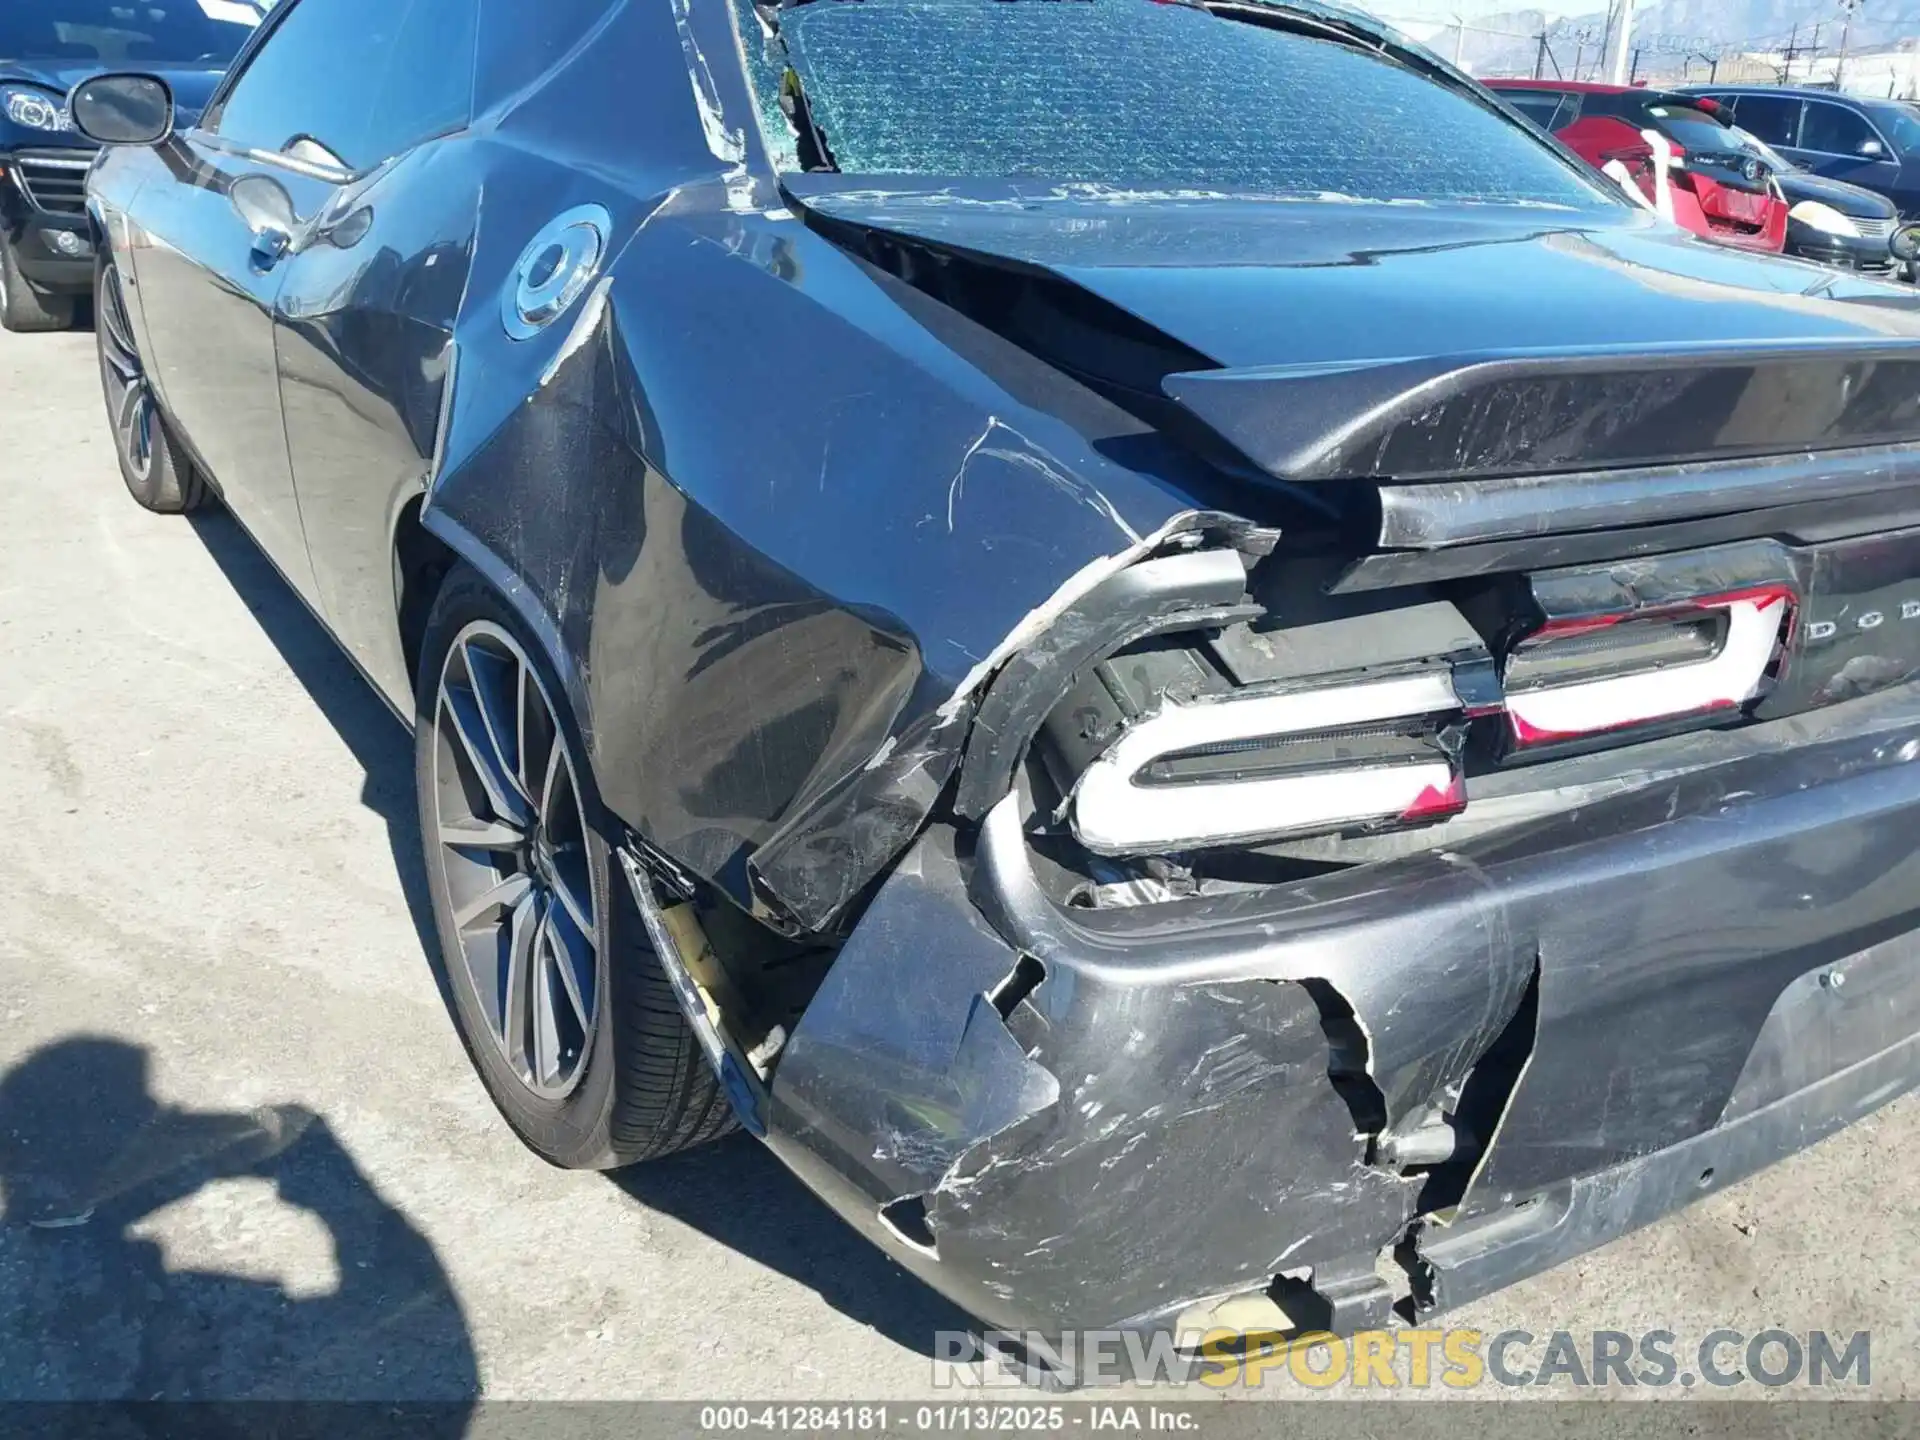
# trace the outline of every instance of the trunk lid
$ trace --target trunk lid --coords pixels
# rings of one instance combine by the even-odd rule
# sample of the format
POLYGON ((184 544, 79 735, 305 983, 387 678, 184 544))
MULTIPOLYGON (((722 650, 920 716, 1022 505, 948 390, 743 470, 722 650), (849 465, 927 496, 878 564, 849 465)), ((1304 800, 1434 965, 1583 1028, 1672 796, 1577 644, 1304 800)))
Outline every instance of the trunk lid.
MULTIPOLYGON (((1839 470, 1806 498, 1907 487, 1909 466, 1885 467, 1920 438, 1920 296, 1912 290, 1703 243, 1644 213, 1617 208, 1244 201, 1131 196, 1020 184, 852 190, 837 176, 792 179, 796 201, 831 224, 924 248, 965 266, 1051 281, 1167 344, 1177 362, 1133 385, 1156 422, 1272 480, 1380 495, 1445 483, 1453 504, 1484 512, 1489 498, 1470 486, 1526 478, 1528 491, 1500 493, 1510 521, 1473 539, 1554 531, 1556 475, 1586 486, 1597 472, 1629 472, 1641 483, 1608 489, 1611 496, 1650 495, 1662 520, 1767 508, 1802 496, 1806 461, 1832 451, 1839 470), (1800 460, 1768 480, 1775 456, 1800 460)), ((1609 527, 1638 524, 1634 503, 1608 502, 1599 509, 1609 527)))

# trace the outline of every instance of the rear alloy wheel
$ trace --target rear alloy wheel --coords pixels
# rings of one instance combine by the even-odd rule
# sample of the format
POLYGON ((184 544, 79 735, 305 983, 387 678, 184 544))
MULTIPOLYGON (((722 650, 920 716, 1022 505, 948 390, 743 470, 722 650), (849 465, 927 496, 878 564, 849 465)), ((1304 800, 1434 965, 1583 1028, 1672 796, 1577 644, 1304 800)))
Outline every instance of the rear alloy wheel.
POLYGON ((21 272, 16 251, 10 242, 0 237, 0 327, 10 332, 25 333, 62 331, 71 328, 74 318, 74 302, 71 296, 45 294, 36 289, 21 272))
POLYGON ((415 751, 421 821, 441 955, 464 1043, 499 1110, 530 1147, 556 1166, 602 1169, 674 1152, 730 1129, 731 1111, 677 1005, 601 832, 591 779, 576 758, 572 725, 514 619, 476 573, 456 566, 436 600, 422 649, 415 751))
POLYGON ((170 437, 135 343, 116 265, 102 262, 96 273, 95 331, 103 391, 119 467, 128 492, 143 508, 160 513, 182 513, 198 507, 205 498, 205 484, 170 437))

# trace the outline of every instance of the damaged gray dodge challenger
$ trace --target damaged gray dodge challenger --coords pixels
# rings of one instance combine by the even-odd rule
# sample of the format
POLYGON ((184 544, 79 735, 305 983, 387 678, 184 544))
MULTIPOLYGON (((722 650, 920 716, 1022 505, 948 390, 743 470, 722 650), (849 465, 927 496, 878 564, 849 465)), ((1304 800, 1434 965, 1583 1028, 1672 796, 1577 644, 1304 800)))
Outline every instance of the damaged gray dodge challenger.
POLYGON ((109 146, 92 178, 103 377, 128 487, 152 509, 224 502, 416 733, 421 821, 441 951, 461 1036, 507 1122, 555 1165, 616 1167, 745 1127, 898 1263, 998 1328, 1163 1330, 1268 1295, 1296 1322, 1344 1331, 1456 1305, 1643 1224, 1867 1114, 1920 1077, 1920 313, 1910 292, 1701 244, 1621 197, 1460 73, 1364 18, 1313 4, 1201 0, 280 0, 197 121, 175 130, 163 82, 127 73, 80 86, 75 123, 109 146))

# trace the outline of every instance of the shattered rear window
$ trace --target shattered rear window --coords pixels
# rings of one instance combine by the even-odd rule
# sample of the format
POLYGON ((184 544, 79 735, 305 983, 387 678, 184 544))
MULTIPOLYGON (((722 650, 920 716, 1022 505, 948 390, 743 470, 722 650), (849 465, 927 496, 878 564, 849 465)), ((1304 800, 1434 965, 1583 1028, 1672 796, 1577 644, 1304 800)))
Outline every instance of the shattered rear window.
MULTIPOLYGON (((817 0, 777 11, 778 41, 841 173, 983 178, 1026 178, 1140 190, 1288 196, 1336 195, 1379 200, 1526 202, 1586 207, 1598 204, 1595 189, 1522 129, 1474 100, 1385 59, 1328 40, 1270 29, 1155 0, 817 0)), ((765 117, 780 122, 765 88, 778 68, 749 55, 765 117)), ((762 43, 758 25, 744 29, 749 52, 762 43)))

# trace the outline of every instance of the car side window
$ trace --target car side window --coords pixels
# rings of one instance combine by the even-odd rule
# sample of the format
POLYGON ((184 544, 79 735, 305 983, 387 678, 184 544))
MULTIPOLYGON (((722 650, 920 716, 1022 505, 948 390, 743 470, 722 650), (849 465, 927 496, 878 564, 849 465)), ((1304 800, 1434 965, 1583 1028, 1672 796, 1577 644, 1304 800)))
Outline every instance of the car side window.
POLYGON ((1868 142, 1878 142, 1878 136, 1872 126, 1859 114, 1842 106, 1820 101, 1808 101, 1802 127, 1801 148, 1828 154, 1848 156, 1860 155, 1868 142))
POLYGON ((1539 126, 1550 131, 1554 128, 1554 118, 1560 107, 1562 98, 1557 92, 1535 91, 1508 91, 1504 96, 1510 104, 1539 126))
POLYGON ((1801 102, 1797 97, 1791 97, 1748 94, 1730 98, 1733 105, 1733 119, 1741 128, 1767 144, 1778 147, 1797 147, 1800 143, 1799 138, 1801 102))
POLYGON ((312 159, 330 155, 349 171, 365 171, 431 137, 464 127, 471 117, 477 0, 280 0, 294 8, 281 19, 232 86, 206 127, 227 140, 255 151, 312 159))

